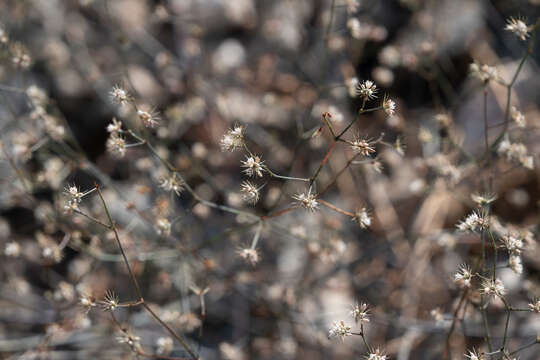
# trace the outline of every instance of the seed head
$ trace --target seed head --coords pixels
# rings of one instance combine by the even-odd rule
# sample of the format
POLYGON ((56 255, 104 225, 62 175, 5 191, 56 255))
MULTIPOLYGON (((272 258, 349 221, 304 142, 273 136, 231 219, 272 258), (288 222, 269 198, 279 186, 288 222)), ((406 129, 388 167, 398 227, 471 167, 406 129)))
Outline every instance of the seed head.
POLYGON ((395 113, 396 104, 395 103, 392 99, 388 98, 385 98, 383 102, 383 108, 386 114, 390 116, 393 116, 395 113))
POLYGON ((131 100, 130 94, 124 89, 120 86, 119 85, 115 85, 109 94, 112 101, 117 104, 122 105, 122 106, 128 104, 131 100))
POLYGON ((365 303, 355 303, 352 307, 352 309, 350 313, 351 315, 354 319, 356 323, 360 322, 361 323, 365 323, 369 322, 368 313, 369 312, 368 305, 365 303))
POLYGON ((106 145, 107 151, 111 153, 113 157, 121 158, 125 156, 126 152, 126 144, 125 140, 120 134, 116 132, 112 132, 107 140, 106 145))
POLYGON ((241 166, 245 168, 244 173, 249 176, 254 176, 255 174, 259 177, 263 176, 264 167, 263 169, 263 162, 260 158, 259 156, 246 156, 246 160, 240 162, 243 164, 241 166))
POLYGON ((237 254, 242 258, 253 266, 255 266, 260 260, 260 256, 257 250, 253 248, 240 248, 237 250, 237 254))
POLYGON ((180 195, 184 188, 184 181, 180 178, 176 172, 171 173, 169 177, 163 178, 161 180, 159 186, 166 191, 172 191, 176 193, 176 195, 180 195))
POLYGON ((356 95, 362 97, 366 100, 372 99, 377 97, 376 92, 377 94, 378 90, 374 82, 370 80, 365 80, 357 86, 356 91, 356 95))
POLYGON ((352 336, 351 327, 345 324, 343 320, 338 322, 334 322, 331 328, 329 329, 328 338, 339 337, 342 341, 343 342, 346 336, 352 336))
POLYGON ((383 351, 378 348, 373 351, 369 353, 366 357, 367 360, 385 360, 387 359, 387 355, 385 355, 383 351))
POLYGON ((473 232, 480 232, 487 229, 489 226, 489 219, 482 213, 478 212, 474 212, 467 216, 465 220, 461 222, 457 225, 458 229, 462 231, 473 232))
POLYGON ((517 19, 512 17, 508 19, 507 20, 507 24, 505 28, 505 30, 509 31, 513 33, 521 40, 526 40, 529 35, 529 29, 525 22, 520 19, 517 19))
POLYGON ((371 142, 367 139, 358 138, 352 142, 351 145, 355 151, 360 153, 360 154, 364 156, 368 156, 376 151, 371 142))
POLYGON ((220 141, 220 146, 222 151, 230 151, 232 152, 239 148, 243 147, 244 144, 243 127, 238 125, 233 128, 229 129, 227 133, 223 135, 222 139, 220 141))
POLYGON ((531 303, 528 304, 529 310, 532 312, 536 312, 534 313, 540 314, 540 299, 537 299, 531 303))
POLYGON ((316 194, 312 194, 311 191, 311 187, 307 192, 303 193, 299 193, 295 195, 293 195, 293 199, 297 200, 296 201, 296 205, 303 207, 311 211, 314 211, 318 209, 318 203, 316 199, 316 194))
POLYGON ((471 271, 468 265, 464 264, 462 265, 461 265, 458 271, 454 276, 454 282, 459 286, 465 288, 470 287, 472 278, 473 276, 471 271))
POLYGON ((258 188, 252 183, 248 181, 244 181, 241 185, 241 188, 242 198, 246 203, 253 204, 253 205, 257 203, 259 199, 259 188, 258 188))
POLYGON ((480 292, 485 295, 490 297, 495 296, 503 296, 505 293, 505 289, 503 284, 501 280, 499 279, 486 279, 481 283, 481 287, 480 292))
POLYGON ((493 67, 483 64, 471 63, 469 67, 470 72, 472 76, 477 78, 481 80, 482 81, 487 82, 491 80, 497 80, 498 76, 497 69, 493 67))
POLYGON ((99 302, 99 304, 104 311, 113 311, 117 308, 119 303, 119 299, 117 295, 111 290, 107 290, 105 296, 103 300, 99 302))
POLYGON ((353 221, 354 221, 358 222, 361 228, 364 229, 368 228, 371 224, 372 220, 366 208, 364 207, 355 212, 355 217, 354 215, 353 221))
POLYGON ((478 353, 477 350, 474 349, 469 351, 469 354, 464 355, 471 360, 484 360, 484 357, 483 353, 478 353))
POLYGON ((159 118, 159 113, 154 110, 148 111, 144 111, 140 109, 137 112, 138 117, 140 118, 145 126, 150 128, 155 127, 159 124, 160 116, 159 118))
POLYGON ((117 133, 121 131, 122 129, 122 122, 117 120, 116 118, 113 118, 111 123, 106 127, 107 132, 112 133, 117 133))

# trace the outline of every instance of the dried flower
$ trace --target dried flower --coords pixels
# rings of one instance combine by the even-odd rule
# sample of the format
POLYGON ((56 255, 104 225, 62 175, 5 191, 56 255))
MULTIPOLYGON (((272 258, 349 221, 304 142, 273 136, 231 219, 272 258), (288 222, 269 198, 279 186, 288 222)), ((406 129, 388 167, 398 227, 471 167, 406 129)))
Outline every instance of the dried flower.
POLYGON ((483 353, 478 353, 477 350, 474 349, 469 351, 469 354, 464 355, 471 360, 484 360, 484 357, 483 353))
POLYGON ((392 116, 395 114, 395 110, 396 106, 395 102, 389 98, 385 98, 383 102, 383 108, 386 114, 390 116, 392 116))
POLYGON ((303 207, 311 211, 314 211, 318 209, 318 203, 316 199, 316 194, 312 194, 311 191, 311 187, 307 192, 303 193, 299 193, 293 196, 293 199, 297 200, 296 201, 296 205, 303 207))
POLYGON ((220 141, 221 151, 234 151, 239 148, 243 147, 244 143, 243 131, 243 127, 237 124, 233 129, 229 129, 227 133, 223 135, 222 139, 220 141))
POLYGON ((520 254, 522 249, 523 249, 524 245, 522 237, 519 234, 515 233, 509 233, 501 237, 502 241, 507 250, 511 253, 515 253, 520 254))
POLYGON ((517 19, 512 17, 508 19, 507 20, 507 24, 504 29, 513 33, 521 40, 526 40, 526 39, 529 35, 529 29, 525 22, 520 19, 517 19))
POLYGON ((499 279, 485 279, 482 283, 481 285, 480 292, 485 295, 488 296, 497 296, 502 297, 505 293, 505 289, 503 284, 501 280, 499 279))
POLYGON ((343 320, 339 322, 334 322, 331 328, 329 329, 328 338, 339 337, 343 342, 346 336, 352 336, 351 327, 345 324, 343 320))
POLYGON ((355 151, 359 152, 360 154, 364 156, 368 156, 376 151, 371 142, 367 139, 364 139, 358 138, 352 142, 351 145, 355 151))
POLYGON ((255 204, 258 202, 259 198, 259 189, 255 185, 248 181, 244 181, 241 185, 241 187, 242 199, 246 202, 250 204, 255 204))
POLYGON ((241 161, 242 165, 241 166, 245 168, 244 173, 249 176, 254 176, 255 174, 259 177, 263 176, 264 167, 263 169, 263 162, 260 158, 259 156, 246 156, 246 160, 245 161, 241 161))
POLYGON ((170 177, 162 178, 160 182, 159 187, 165 190, 166 191, 172 191, 176 193, 176 195, 180 195, 184 188, 184 181, 180 178, 176 172, 172 172, 169 176, 170 177))
POLYGON ((114 157, 121 158, 125 156, 126 152, 126 144, 125 140, 120 134, 116 132, 112 132, 106 142, 106 147, 108 152, 110 152, 114 157))
POLYGON ((494 67, 489 66, 484 64, 481 65, 476 63, 471 63, 469 67, 469 68, 471 75, 485 82, 492 80, 497 80, 498 76, 497 69, 494 67))
POLYGON ((509 267, 517 274, 522 274, 523 272, 523 266, 522 262, 521 255, 516 253, 512 253, 509 257, 509 267))
POLYGON ((512 106, 511 109, 511 117, 514 121, 518 127, 522 128, 526 127, 526 120, 524 115, 514 106, 512 106))
POLYGON ((532 312, 536 312, 534 313, 540 314, 540 299, 537 299, 531 303, 528 304, 529 310, 532 312))
POLYGON ((377 97, 376 94, 378 91, 374 82, 370 80, 366 80, 358 85, 357 84, 356 91, 356 96, 360 96, 364 98, 366 100, 372 99, 377 97))
POLYGON ((136 336, 132 334, 126 330, 121 331, 123 332, 115 339, 120 343, 124 343, 130 346, 131 350, 136 353, 138 353, 139 352, 141 348, 140 343, 140 337, 136 336))
POLYGON ((473 276, 471 271, 469 267, 465 264, 461 265, 458 271, 454 276, 454 282, 461 287, 470 287, 472 278, 473 276))
POLYGON ((65 188, 64 192, 70 199, 72 201, 75 203, 80 203, 84 194, 80 192, 76 185, 72 185, 65 188))
POLYGON ((237 254, 253 266, 254 266, 260 261, 260 257, 258 252, 256 249, 252 248, 240 248, 237 250, 237 254))
POLYGON ((498 154, 503 155, 507 158, 507 160, 520 163, 524 167, 528 169, 534 169, 534 158, 528 155, 528 151, 526 147, 523 143, 511 143, 507 135, 500 143, 497 150, 498 154))
POLYGON ((105 294, 105 296, 103 300, 99 302, 99 304, 104 311, 113 311, 117 308, 119 303, 119 299, 117 295, 111 290, 107 290, 105 294))
POLYGON ((483 213, 474 212, 467 216, 465 220, 457 224, 458 229, 462 231, 475 232, 481 232, 489 227, 489 219, 487 219, 483 213))
POLYGON ((364 207, 355 212, 355 217, 354 215, 353 221, 354 221, 358 222, 361 228, 364 229, 368 228, 371 224, 372 221, 370 216, 366 208, 364 207))
POLYGON ((88 312, 90 311, 92 307, 96 307, 97 305, 93 296, 85 295, 84 295, 80 297, 79 302, 80 305, 85 308, 86 312, 88 312))
POLYGON ((140 118, 145 126, 150 128, 154 127, 158 125, 160 120, 158 112, 154 110, 148 111, 144 111, 140 109, 136 111, 139 118, 140 118))
POLYGON ((368 311, 369 313, 368 305, 365 303, 355 303, 352 307, 352 309, 350 313, 354 319, 356 323, 360 322, 361 323, 366 323, 370 321, 368 317, 368 311))
POLYGON ((378 348, 370 352, 366 357, 367 360, 385 360, 387 359, 387 355, 385 355, 383 351, 378 348))
POLYGON ((11 241, 6 244, 4 251, 5 256, 12 257, 18 257, 20 254, 20 246, 17 242, 13 241, 11 241))
POLYGON ((171 232, 171 225, 167 218, 158 218, 156 222, 156 232, 161 236, 169 236, 171 232))
POLYGON ((169 337, 160 337, 156 340, 156 344, 157 348, 156 353, 160 355, 166 355, 170 353, 173 349, 173 339, 169 337))
POLYGON ((495 201, 497 198, 497 194, 486 193, 484 194, 471 194, 471 198, 478 206, 483 207, 488 205, 495 201))
POLYGON ((113 102, 123 106, 124 105, 128 104, 131 100, 130 94, 124 89, 120 86, 119 85, 115 85, 109 94, 111 99, 113 102))
POLYGON ((107 132, 112 133, 117 133, 121 131, 122 127, 122 122, 117 120, 116 118, 113 118, 111 123, 106 127, 107 132))

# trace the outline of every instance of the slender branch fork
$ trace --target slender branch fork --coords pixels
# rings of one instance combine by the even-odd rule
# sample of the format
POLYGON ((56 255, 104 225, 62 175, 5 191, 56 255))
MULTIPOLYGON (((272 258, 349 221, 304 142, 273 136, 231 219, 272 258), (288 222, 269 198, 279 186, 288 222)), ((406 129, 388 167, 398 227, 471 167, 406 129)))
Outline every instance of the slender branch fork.
POLYGON ((113 231, 117 245, 120 251, 136 293, 138 297, 137 301, 130 304, 130 306, 140 305, 162 326, 168 331, 170 335, 174 337, 184 348, 188 352, 192 359, 198 359, 198 357, 184 339, 158 316, 145 301, 138 281, 132 269, 123 247, 114 221, 111 215, 108 207, 98 184, 94 183, 95 187, 103 205, 106 214, 110 224, 109 228, 113 231))

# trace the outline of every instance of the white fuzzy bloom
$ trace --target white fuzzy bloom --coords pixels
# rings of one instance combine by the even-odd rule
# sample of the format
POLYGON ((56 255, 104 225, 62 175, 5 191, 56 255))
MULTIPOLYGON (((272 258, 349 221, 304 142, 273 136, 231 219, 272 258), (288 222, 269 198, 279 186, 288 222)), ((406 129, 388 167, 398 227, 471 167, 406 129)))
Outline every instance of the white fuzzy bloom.
POLYGON ((354 221, 358 222, 361 228, 364 229, 369 228, 367 227, 371 226, 372 220, 366 208, 365 207, 356 211, 353 220, 354 221))
POLYGON ((522 128, 526 127, 526 120, 524 115, 514 106, 512 106, 511 109, 511 117, 514 121, 518 127, 522 128))
POLYGON ((8 242, 5 247, 4 252, 5 256, 12 257, 18 257, 20 254, 20 246, 17 242, 13 241, 12 242, 8 242))
POLYGON ((129 94, 126 90, 121 87, 117 85, 115 85, 109 94, 113 102, 116 103, 120 105, 125 105, 129 103, 131 98, 129 94))
POLYGON ((378 91, 374 82, 370 80, 366 80, 358 85, 357 84, 356 91, 356 96, 358 96, 362 97, 367 100, 370 99, 377 98, 376 94, 378 91))
POLYGON ((354 151, 358 152, 362 155, 364 156, 368 156, 376 151, 371 142, 367 139, 357 138, 351 144, 352 147, 354 151))
POLYGON ((483 64, 471 63, 469 67, 469 68, 471 75, 485 82, 492 80, 497 80, 498 78, 498 73, 496 68, 483 64))
POLYGON ((457 224, 457 228, 462 231, 473 232, 481 232, 489 227, 489 221, 482 213, 474 212, 467 216, 465 220, 457 224))
POLYGON ((253 266, 255 266, 260 260, 260 256, 257 250, 253 248, 240 248, 237 250, 237 254, 242 258, 253 266))
POLYGON ((522 260, 520 254, 515 253, 511 253, 509 257, 509 267, 517 274, 522 274, 523 272, 523 267, 522 260))
POLYGON ((473 349, 474 350, 470 350, 468 354, 465 355, 468 359, 473 360, 484 360, 484 356, 482 353, 478 353, 477 350, 473 349))
POLYGON ((509 233, 502 237, 502 241, 507 250, 511 253, 513 253, 520 254, 524 246, 523 238, 518 234, 516 233, 509 233))
POLYGON ((159 115, 155 110, 149 111, 144 111, 140 109, 136 111, 138 116, 141 119, 145 127, 149 127, 150 128, 154 127, 158 125, 160 120, 159 115))
POLYGON ((473 276, 470 269, 467 265, 463 264, 465 265, 461 265, 458 271, 454 276, 454 282, 461 287, 470 287, 471 283, 472 277, 473 276))
POLYGON ((243 126, 235 126, 233 129, 229 129, 227 133, 223 135, 222 139, 220 141, 220 146, 222 151, 234 151, 239 148, 243 147, 244 143, 243 132, 243 126))
POLYGON ((169 337, 159 337, 156 341, 157 348, 156 352, 160 355, 166 355, 170 353, 173 349, 173 339, 169 337))
POLYGON ((350 97, 356 97, 357 95, 357 89, 359 85, 359 80, 357 77, 353 77, 347 81, 347 85, 348 91, 350 97))
POLYGON ((246 160, 242 161, 241 162, 241 166, 245 168, 244 173, 246 173, 246 175, 251 176, 257 175, 258 177, 262 177, 263 175, 264 168, 263 167, 263 162, 260 158, 259 156, 246 156, 246 160))
POLYGON ((351 328, 351 327, 345 324, 343 320, 338 322, 334 322, 332 326, 329 330, 328 335, 329 338, 338 337, 343 341, 344 341, 345 337, 350 336, 352 335, 351 328))
POLYGON ((526 39, 529 35, 529 29, 527 25, 520 19, 517 19, 512 17, 507 20, 507 24, 504 29, 513 33, 521 40, 526 40, 526 39))
POLYGON ((471 194, 471 199, 478 205, 482 207, 490 204, 496 200, 498 195, 494 194, 471 194))
POLYGON ((169 236, 171 232, 171 225, 167 218, 158 218, 156 222, 155 228, 158 235, 163 236, 169 236))
POLYGON ((163 178, 161 180, 159 186, 166 191, 172 191, 176 193, 176 195, 180 195, 184 188, 184 181, 180 178, 176 172, 173 172, 169 177, 163 178))
POLYGON ((536 301, 532 301, 534 302, 528 304, 529 309, 532 313, 533 312, 540 314, 540 299, 536 299, 536 301))
POLYGON ((395 114, 395 110, 396 106, 395 102, 389 98, 386 98, 383 103, 383 108, 384 110, 387 115, 392 116, 395 114))
POLYGON ((354 319, 356 323, 360 322, 361 323, 366 323, 370 321, 368 317, 368 311, 369 313, 368 305, 365 303, 355 303, 352 307, 351 311, 350 312, 351 315, 354 319))
POLYGON ((255 185, 248 181, 244 181, 241 185, 241 187, 242 199, 247 203, 251 204, 255 204, 258 202, 259 198, 259 190, 255 185))
POLYGON ((373 351, 369 353, 366 357, 367 360, 385 360, 387 359, 387 355, 383 354, 385 353, 378 348, 373 351))
POLYGON ((122 129, 122 122, 117 120, 116 118, 113 118, 111 123, 106 127, 107 132, 112 133, 117 133, 121 131, 122 129))
POLYGON ((520 163, 524 167, 528 169, 534 169, 534 158, 528 154, 527 147, 522 143, 514 143, 510 142, 509 138, 505 137, 500 143, 497 150, 498 154, 507 157, 505 158, 509 161, 520 163))
POLYGON ((121 158, 125 156, 126 150, 126 145, 125 140, 119 133, 113 132, 112 132, 106 142, 106 145, 107 151, 111 153, 114 157, 121 158))
POLYGON ((505 289, 503 284, 501 280, 499 279, 485 279, 481 284, 480 292, 485 295, 490 297, 493 296, 503 296, 505 293, 505 289))
POLYGON ((318 209, 318 205, 319 205, 316 199, 316 194, 312 194, 311 192, 311 188, 305 193, 299 193, 293 196, 293 199, 295 199, 297 205, 305 208, 311 211, 314 211, 318 209))

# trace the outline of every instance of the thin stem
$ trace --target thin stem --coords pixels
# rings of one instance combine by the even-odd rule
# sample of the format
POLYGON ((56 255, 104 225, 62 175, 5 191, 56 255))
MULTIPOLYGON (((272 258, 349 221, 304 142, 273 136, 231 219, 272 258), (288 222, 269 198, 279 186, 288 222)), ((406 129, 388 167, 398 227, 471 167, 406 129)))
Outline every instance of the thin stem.
POLYGON ((73 209, 73 212, 82 216, 83 216, 92 221, 110 230, 112 230, 112 228, 108 225, 93 217, 79 210, 75 209, 73 209))
POLYGON ((335 206, 330 203, 326 202, 326 201, 321 199, 317 199, 318 202, 323 205, 337 212, 347 216, 352 217, 354 218, 355 214, 352 213, 344 210, 335 206))
POLYGON ((330 155, 335 147, 336 141, 334 141, 330 147, 315 173, 311 178, 309 182, 310 182, 310 186, 312 185, 318 176, 322 168, 329 158, 330 155))
POLYGON ((129 273, 131 279, 137 294, 140 300, 144 302, 144 299, 137 280, 132 270, 120 240, 116 226, 113 220, 98 184, 95 182, 95 187, 101 200, 108 219, 110 223, 110 228, 114 233, 116 241, 129 273))

